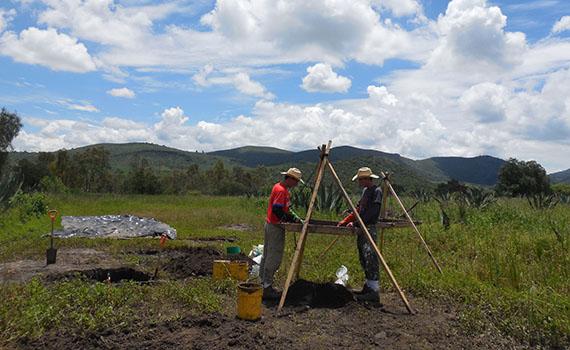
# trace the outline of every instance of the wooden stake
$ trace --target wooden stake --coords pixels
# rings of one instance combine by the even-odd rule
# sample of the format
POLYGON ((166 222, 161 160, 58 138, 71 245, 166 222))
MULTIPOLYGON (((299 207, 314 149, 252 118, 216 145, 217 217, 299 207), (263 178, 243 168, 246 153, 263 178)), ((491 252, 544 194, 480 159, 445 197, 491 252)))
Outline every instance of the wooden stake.
POLYGON ((375 242, 369 232, 367 228, 353 203, 348 194, 344 188, 341 181, 335 171, 331 163, 327 162, 326 164, 331 172, 335 180, 339 186, 345 198, 353 211, 354 212, 361 229, 366 235, 370 243, 373 247, 384 269, 388 275, 392 284, 397 291, 401 299, 405 305, 410 315, 415 313, 411 307, 406 297, 397 282, 375 242))
POLYGON ((405 215, 411 224, 421 241, 437 270, 442 274, 443 274, 442 270, 439 265, 429 247, 413 221, 411 217, 400 199, 396 193, 394 189, 389 180, 383 172, 381 172, 381 176, 382 175, 392 194, 396 199, 403 211, 405 215))
POLYGON ((304 251, 305 242, 307 237, 307 231, 319 188, 327 161, 327 156, 331 146, 331 141, 329 141, 328 145, 323 145, 321 152, 321 157, 316 178, 315 183, 304 223, 301 231, 300 236, 291 264, 281 297, 277 310, 278 314, 283 307, 289 287, 292 281, 298 274, 304 251))

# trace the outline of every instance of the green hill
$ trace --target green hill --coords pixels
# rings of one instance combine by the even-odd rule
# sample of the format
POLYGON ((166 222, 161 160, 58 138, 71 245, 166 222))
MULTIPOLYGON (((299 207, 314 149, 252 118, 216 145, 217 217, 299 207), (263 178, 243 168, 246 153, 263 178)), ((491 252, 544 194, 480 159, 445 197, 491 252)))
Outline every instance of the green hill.
MULTIPOLYGON (((350 146, 339 146, 332 149, 330 157, 343 181, 349 181, 356 169, 362 166, 370 166, 375 172, 384 171, 392 172, 394 183, 409 188, 418 188, 431 187, 438 183, 454 178, 460 181, 480 185, 495 185, 498 172, 504 161, 490 156, 483 156, 471 158, 455 157, 436 157, 420 160, 413 160, 396 154, 367 149, 362 149, 350 146)), ((93 147, 102 147, 109 152, 111 166, 115 169, 126 170, 138 159, 145 158, 153 168, 162 171, 173 169, 182 169, 194 164, 203 169, 209 168, 219 160, 229 167, 238 165, 245 168, 266 167, 277 174, 291 166, 296 166, 303 170, 308 178, 314 170, 320 152, 316 149, 294 152, 276 148, 249 146, 206 153, 190 152, 155 144, 143 143, 111 144, 107 143, 87 146, 68 150, 71 155, 93 147)), ((32 160, 38 156, 35 152, 11 152, 10 159, 13 164, 24 157, 32 160)), ((561 175, 553 174, 558 179, 561 175)))
POLYGON ((501 159, 489 156, 479 156, 474 158, 452 157, 434 157, 417 161, 420 167, 426 172, 425 175, 429 176, 428 173, 441 174, 448 178, 453 178, 465 182, 474 184, 491 186, 497 184, 499 170, 504 165, 505 161, 501 159))
MULTIPOLYGON (((108 151, 110 155, 110 164, 113 169, 122 170, 126 170, 138 159, 146 159, 153 168, 162 171, 185 168, 193 164, 196 164, 203 168, 210 168, 216 161, 220 160, 231 167, 236 164, 229 159, 224 157, 213 156, 205 153, 191 152, 181 150, 165 146, 148 143, 135 143, 117 144, 105 143, 86 146, 68 150, 69 154, 72 155, 82 152, 90 148, 101 147, 108 151)), ((32 161, 37 158, 38 153, 34 152, 10 152, 10 162, 13 164, 21 159, 26 158, 32 161)))
POLYGON ((570 169, 554 173, 549 175, 550 179, 553 184, 558 183, 565 183, 570 184, 570 169))

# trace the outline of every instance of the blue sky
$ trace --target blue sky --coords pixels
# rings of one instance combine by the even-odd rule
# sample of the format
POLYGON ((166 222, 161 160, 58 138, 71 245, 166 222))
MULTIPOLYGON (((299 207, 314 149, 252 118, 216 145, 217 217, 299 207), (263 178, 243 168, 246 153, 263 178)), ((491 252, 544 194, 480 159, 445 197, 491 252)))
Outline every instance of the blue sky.
POLYGON ((188 150, 214 150, 247 145, 266 145, 294 150, 311 148, 331 138, 336 145, 347 144, 398 153, 414 158, 442 155, 472 156, 487 154, 505 158, 536 159, 551 172, 568 168, 570 163, 564 155, 570 152, 570 99, 564 85, 570 86, 570 2, 562 0, 504 1, 466 0, 441 1, 425 0, 296 1, 238 0, 199 1, 103 0, 0 0, 0 105, 23 116, 24 129, 14 143, 16 149, 34 151, 76 147, 94 143, 147 141, 188 150))

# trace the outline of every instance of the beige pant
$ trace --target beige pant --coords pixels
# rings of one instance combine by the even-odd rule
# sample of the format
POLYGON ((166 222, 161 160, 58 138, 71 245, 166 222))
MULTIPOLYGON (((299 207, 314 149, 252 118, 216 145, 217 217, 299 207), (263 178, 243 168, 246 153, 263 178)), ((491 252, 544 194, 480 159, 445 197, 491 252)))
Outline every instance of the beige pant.
POLYGON ((285 238, 285 230, 278 225, 267 223, 265 223, 264 230, 264 244, 263 255, 260 268, 260 276, 264 287, 267 287, 273 284, 274 276, 275 272, 280 268, 284 250, 285 238))

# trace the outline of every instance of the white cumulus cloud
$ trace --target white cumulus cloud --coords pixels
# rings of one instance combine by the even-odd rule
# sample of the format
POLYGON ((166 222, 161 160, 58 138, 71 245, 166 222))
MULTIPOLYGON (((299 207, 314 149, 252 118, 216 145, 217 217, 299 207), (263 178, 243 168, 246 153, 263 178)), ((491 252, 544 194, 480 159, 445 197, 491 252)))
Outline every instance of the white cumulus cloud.
POLYGON ((501 121, 505 119, 508 97, 505 87, 492 83, 482 83, 473 86, 466 91, 461 97, 459 102, 463 109, 476 116, 480 122, 484 123, 501 121))
POLYGON ((351 80, 334 72, 329 64, 322 63, 318 63, 307 68, 307 75, 303 78, 301 87, 308 92, 327 92, 331 93, 336 92, 347 92, 351 86, 351 80))
POLYGON ((108 94, 115 97, 129 98, 133 99, 136 95, 133 91, 125 87, 121 88, 115 88, 107 91, 107 95, 108 94))
POLYGON ((0 54, 11 57, 17 62, 42 65, 56 71, 66 71, 80 73, 96 70, 96 65, 85 46, 74 38, 62 33, 58 33, 55 29, 51 28, 44 30, 33 27, 24 30, 18 35, 13 32, 5 32, 0 38, 0 54))
POLYGON ((267 99, 272 99, 276 97, 271 93, 260 83, 251 79, 248 73, 244 72, 220 71, 216 71, 212 65, 205 65, 201 70, 192 77, 194 82, 199 86, 205 87, 217 85, 231 85, 238 91, 246 95, 267 99))
POLYGON ((570 16, 563 16, 561 19, 554 24, 552 29, 552 33, 559 33, 561 32, 570 30, 570 16))
POLYGON ((6 10, 2 8, 0 8, 0 33, 2 33, 7 26, 8 24, 13 18, 16 14, 16 12, 14 9, 6 10))
POLYGON ((418 1, 414 0, 373 0, 372 3, 377 6, 390 11, 395 15, 399 17, 404 16, 408 16, 416 14, 421 13, 422 7, 418 1))

